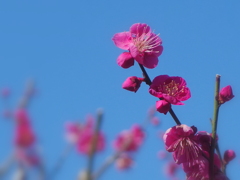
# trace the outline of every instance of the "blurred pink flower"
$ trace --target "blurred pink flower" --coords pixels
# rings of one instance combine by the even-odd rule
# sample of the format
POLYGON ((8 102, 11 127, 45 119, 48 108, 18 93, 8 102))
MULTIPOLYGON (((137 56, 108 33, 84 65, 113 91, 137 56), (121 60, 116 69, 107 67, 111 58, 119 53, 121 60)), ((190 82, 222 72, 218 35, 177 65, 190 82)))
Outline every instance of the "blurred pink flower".
POLYGON ((227 164, 228 163, 233 160, 236 156, 235 151, 231 150, 226 150, 224 153, 224 160, 227 164))
MULTIPOLYGON (((84 129, 81 134, 79 139, 77 143, 77 150, 81 153, 86 154, 84 155, 89 155, 91 152, 92 144, 94 140, 94 129, 84 129)), ((98 151, 102 151, 104 149, 105 145, 105 139, 103 134, 101 133, 100 132, 97 136, 96 143, 96 152, 98 151)))
POLYGON ((117 169, 121 170, 125 170, 130 168, 133 164, 133 161, 131 157, 127 154, 121 154, 120 157, 119 156, 115 162, 115 165, 117 169))
POLYGON ((140 78, 135 76, 130 76, 132 77, 128 77, 124 82, 122 85, 122 88, 130 91, 137 92, 137 91, 140 87, 141 84, 144 80, 144 78, 140 78))
POLYGON ((182 124, 183 125, 178 125, 168 129, 165 133, 163 137, 165 145, 166 145, 166 150, 170 152, 173 152, 173 156, 176 163, 179 164, 184 163, 188 163, 189 165, 190 166, 196 164, 196 161, 198 157, 202 154, 202 151, 200 147, 194 139, 194 134, 196 133, 195 128, 192 128, 186 125, 182 124))
MULTIPOLYGON (((88 155, 91 153, 92 149, 92 144, 94 140, 95 136, 94 134, 95 128, 94 119, 91 115, 87 116, 86 121, 84 124, 77 123, 73 123, 69 122, 66 124, 66 134, 67 140, 71 143, 75 143, 76 147, 77 147, 77 151, 83 154, 88 155)), ((99 132, 96 138, 96 151, 101 151, 104 149, 105 143, 105 138, 102 132, 99 132)))
POLYGON ((16 127, 15 134, 15 144, 20 147, 27 147, 33 144, 34 143, 36 138, 31 126, 27 111, 24 109, 18 109, 15 114, 16 127))
POLYGON ((133 63, 132 58, 133 58, 139 63, 148 68, 154 68, 157 66, 158 62, 158 58, 161 54, 163 50, 162 43, 162 41, 159 36, 151 31, 150 27, 146 24, 140 23, 136 23, 131 26, 129 32, 123 32, 115 34, 113 38, 112 39, 117 47, 118 47, 125 50, 129 50, 129 54, 120 55, 118 59, 118 63, 121 67, 126 68, 130 67, 133 63), (127 66, 123 65, 125 64, 129 64, 127 66), (128 63, 126 62, 124 61, 128 61, 128 63))
POLYGON ((80 123, 67 122, 65 128, 66 126, 66 137, 67 141, 69 141, 71 143, 76 143, 78 140, 82 131, 82 128, 80 123))
POLYGON ((220 90, 219 97, 219 103, 223 104, 224 103, 230 100, 234 97, 232 90, 232 87, 229 85, 225 87, 220 90))
POLYGON ((143 142, 145 135, 144 131, 142 129, 139 125, 134 125, 130 130, 126 130, 120 133, 114 143, 114 146, 117 150, 122 151, 136 151, 140 146, 143 142))
POLYGON ((184 101, 190 98, 191 96, 189 88, 186 87, 186 83, 184 79, 180 77, 175 77, 173 76, 171 77, 167 75, 161 75, 154 78, 149 90, 149 93, 156 97, 163 99, 169 103, 176 105, 182 105, 184 104, 180 101, 184 101))

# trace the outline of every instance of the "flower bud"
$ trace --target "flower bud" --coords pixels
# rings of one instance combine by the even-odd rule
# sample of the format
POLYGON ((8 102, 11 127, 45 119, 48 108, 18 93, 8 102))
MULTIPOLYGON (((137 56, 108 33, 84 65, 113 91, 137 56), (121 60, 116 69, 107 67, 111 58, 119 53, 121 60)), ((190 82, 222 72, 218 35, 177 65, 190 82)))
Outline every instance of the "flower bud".
POLYGON ((234 151, 232 150, 226 150, 224 154, 224 159, 226 163, 228 163, 236 157, 236 155, 234 151))
POLYGON ((119 56, 117 59, 117 64, 123 68, 127 69, 128 68, 134 65, 134 60, 130 53, 129 52, 125 52, 120 55, 119 56))
POLYGON ((221 89, 220 93, 219 94, 219 103, 222 104, 230 100, 234 97, 232 90, 232 87, 229 85, 221 89))
POLYGON ((156 104, 156 108, 158 112, 162 113, 167 114, 167 113, 170 109, 171 108, 171 104, 168 102, 164 100, 159 100, 161 101, 157 101, 156 104))
POLYGON ((130 91, 137 92, 137 91, 139 88, 142 82, 143 80, 144 82, 144 78, 139 78, 135 76, 130 76, 132 77, 128 77, 124 82, 122 85, 122 88, 130 91))

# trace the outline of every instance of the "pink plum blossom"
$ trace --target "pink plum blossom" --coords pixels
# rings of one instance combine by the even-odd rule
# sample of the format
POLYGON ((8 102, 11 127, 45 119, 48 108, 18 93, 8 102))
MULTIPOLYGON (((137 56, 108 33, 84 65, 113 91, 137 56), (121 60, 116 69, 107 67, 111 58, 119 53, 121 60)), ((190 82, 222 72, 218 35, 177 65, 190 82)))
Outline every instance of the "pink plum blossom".
POLYGON ((130 130, 126 130, 120 133, 116 140, 115 139, 114 145, 115 149, 119 150, 120 151, 136 151, 140 146, 143 142, 145 135, 144 131, 142 129, 139 125, 134 125, 130 130))
POLYGON ((192 128, 186 125, 182 124, 183 125, 178 125, 168 129, 165 133, 163 137, 164 142, 166 146, 166 150, 170 152, 173 152, 173 156, 176 163, 179 164, 184 163, 188 163, 189 165, 190 166, 196 164, 196 160, 202 153, 202 151, 200 147, 194 139, 194 134, 196 133, 195 128, 192 128))
POLYGON ((229 85, 225 87, 220 90, 219 97, 219 103, 222 104, 230 100, 234 97, 232 90, 232 87, 229 85))
POLYGON ((140 78, 135 76, 130 76, 132 77, 128 77, 124 82, 122 85, 122 88, 130 91, 137 92, 137 91, 140 87, 141 84, 144 80, 144 78, 140 78))
POLYGON ((124 68, 127 68, 134 64, 132 59, 134 59, 139 63, 146 67, 151 69, 156 67, 158 63, 158 58, 162 53, 163 49, 162 45, 162 41, 158 35, 152 32, 150 28, 147 24, 141 23, 136 23, 131 26, 129 32, 123 32, 115 34, 113 38, 112 39, 117 47, 118 47, 122 49, 127 50, 130 52, 127 54, 123 53, 123 54, 119 56, 117 61, 120 66, 124 68))
POLYGON ((233 160, 236 156, 235 151, 231 150, 226 150, 224 153, 224 160, 227 164, 228 163, 233 160))
POLYGON ((183 78, 175 76, 169 77, 171 76, 165 75, 161 75, 154 78, 149 90, 150 94, 151 94, 156 97, 163 99, 168 102, 175 105, 182 105, 184 104, 180 101, 184 101, 190 98, 191 96, 189 88, 186 87, 186 82, 183 78))

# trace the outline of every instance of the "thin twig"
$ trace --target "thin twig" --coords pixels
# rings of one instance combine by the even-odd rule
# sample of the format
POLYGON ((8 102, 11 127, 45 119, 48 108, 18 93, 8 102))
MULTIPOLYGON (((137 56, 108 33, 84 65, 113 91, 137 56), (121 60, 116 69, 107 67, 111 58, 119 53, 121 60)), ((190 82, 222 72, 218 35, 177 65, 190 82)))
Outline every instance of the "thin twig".
POLYGON ((210 180, 214 180, 214 153, 216 146, 216 136, 217 130, 218 116, 220 105, 218 99, 219 94, 220 80, 220 75, 216 75, 215 89, 214 100, 214 109, 212 123, 212 140, 210 153, 209 166, 209 174, 210 180))
POLYGON ((87 176, 86 180, 92 180, 92 173, 94 162, 95 153, 97 148, 98 141, 98 137, 103 117, 103 113, 102 109, 99 109, 97 113, 97 119, 93 137, 90 149, 90 152, 88 157, 87 172, 86 170, 87 176))
POLYGON ((51 180, 54 179, 54 178, 57 173, 61 168, 69 155, 72 150, 74 146, 71 144, 69 144, 65 149, 62 154, 57 161, 57 162, 54 167, 49 176, 49 177, 51 180))

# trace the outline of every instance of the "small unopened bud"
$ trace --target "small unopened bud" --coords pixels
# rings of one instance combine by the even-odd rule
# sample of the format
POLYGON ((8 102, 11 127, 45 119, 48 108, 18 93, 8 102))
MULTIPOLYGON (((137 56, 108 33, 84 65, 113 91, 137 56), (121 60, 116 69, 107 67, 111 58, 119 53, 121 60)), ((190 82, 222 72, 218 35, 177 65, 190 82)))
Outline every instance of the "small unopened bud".
POLYGON ((122 88, 130 91, 137 92, 137 91, 140 87, 141 84, 144 80, 144 78, 139 78, 135 76, 130 76, 132 77, 128 77, 124 82, 122 85, 122 88))
POLYGON ((219 94, 219 103, 222 104, 230 100, 234 97, 232 90, 232 87, 229 85, 221 89, 220 93, 219 94))
POLYGON ((159 100, 161 101, 157 101, 156 104, 156 108, 158 112, 162 113, 167 114, 167 113, 170 109, 171 108, 171 104, 168 102, 164 100, 159 100))
POLYGON ((236 156, 235 151, 231 150, 226 150, 224 154, 224 159, 226 163, 228 163, 233 160, 236 156))

